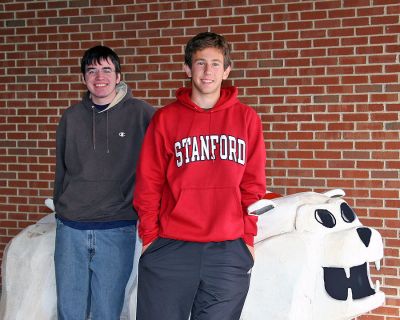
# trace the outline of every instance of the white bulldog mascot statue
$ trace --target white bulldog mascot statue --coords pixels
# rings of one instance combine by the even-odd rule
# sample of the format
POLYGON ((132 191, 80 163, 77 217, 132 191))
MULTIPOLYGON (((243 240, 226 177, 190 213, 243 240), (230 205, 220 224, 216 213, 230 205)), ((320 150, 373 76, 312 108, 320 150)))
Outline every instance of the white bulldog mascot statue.
MULTIPOLYGON (((260 214, 258 223, 259 229, 255 242, 256 260, 252 273, 250 288, 242 314, 241 320, 348 320, 380 306, 384 303, 385 297, 379 286, 379 282, 373 284, 370 277, 370 263, 374 263, 377 270, 380 270, 380 261, 383 257, 383 245, 381 236, 376 230, 362 225, 350 206, 342 198, 345 193, 341 190, 333 190, 325 193, 305 192, 277 198, 271 200, 263 199, 248 208, 250 214, 260 214)), ((4 253, 2 267, 3 280, 0 307, 0 320, 56 320, 56 298, 53 257, 55 232, 54 212, 25 229, 10 242, 4 253)), ((132 274, 127 287, 124 308, 120 320, 134 320, 136 315, 136 286, 138 255, 136 255, 132 274)), ((54 210, 52 200, 47 200, 47 206, 54 210)), ((136 252, 141 252, 141 243, 137 241, 136 252)), ((267 194, 265 198, 274 198, 267 194)))
POLYGON ((379 282, 372 284, 370 277, 370 263, 375 263, 376 269, 380 270, 380 262, 383 257, 383 243, 380 234, 374 229, 363 226, 349 205, 341 198, 345 193, 341 190, 333 190, 323 194, 311 192, 299 193, 279 198, 273 199, 275 208, 260 216, 258 224, 258 234, 255 240, 256 260, 252 273, 251 284, 242 315, 243 320, 271 319, 276 320, 345 320, 350 319, 376 308, 384 303, 385 296, 379 287, 379 282))

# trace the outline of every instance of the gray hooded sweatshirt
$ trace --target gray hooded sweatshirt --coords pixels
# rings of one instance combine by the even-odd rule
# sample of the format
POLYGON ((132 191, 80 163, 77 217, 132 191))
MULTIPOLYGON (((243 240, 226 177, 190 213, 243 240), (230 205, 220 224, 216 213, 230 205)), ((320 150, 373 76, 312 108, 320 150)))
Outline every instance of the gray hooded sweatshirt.
POLYGON ((121 82, 117 87, 117 95, 110 105, 103 111, 98 112, 91 101, 89 92, 85 93, 81 102, 68 108, 64 113, 57 128, 56 145, 56 167, 54 187, 54 202, 57 215, 64 220, 83 222, 100 222, 130 220, 137 220, 137 214, 132 205, 136 171, 136 166, 146 129, 155 110, 145 102, 132 97, 131 91, 125 83, 121 82))

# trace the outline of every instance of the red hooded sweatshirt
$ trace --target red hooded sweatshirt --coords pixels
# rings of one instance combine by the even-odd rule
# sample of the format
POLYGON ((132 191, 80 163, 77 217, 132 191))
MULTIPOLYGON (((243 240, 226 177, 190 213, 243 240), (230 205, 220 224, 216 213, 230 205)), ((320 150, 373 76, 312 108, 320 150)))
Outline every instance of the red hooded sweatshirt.
POLYGON ((247 215, 247 207, 264 196, 266 191, 265 166, 265 147, 263 138, 261 121, 255 111, 238 100, 236 87, 221 88, 221 97, 212 109, 203 109, 192 102, 190 88, 180 88, 176 94, 176 101, 158 110, 154 116, 147 130, 142 148, 137 172, 134 199, 134 204, 139 216, 139 234, 145 245, 160 237, 193 242, 211 242, 231 240, 242 238, 248 245, 253 245, 257 229, 257 217, 247 215))

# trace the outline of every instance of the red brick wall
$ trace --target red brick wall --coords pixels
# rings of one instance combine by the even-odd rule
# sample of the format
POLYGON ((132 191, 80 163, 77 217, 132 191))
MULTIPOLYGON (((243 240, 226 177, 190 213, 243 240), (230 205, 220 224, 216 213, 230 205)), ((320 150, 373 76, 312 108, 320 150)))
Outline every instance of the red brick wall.
POLYGON ((183 1, 124 0, 30 1, 11 0, 0 3, 0 92, 0 124, 1 128, 0 161, 0 254, 9 240, 22 229, 49 212, 43 204, 45 198, 51 197, 54 166, 54 139, 56 126, 60 116, 67 106, 79 99, 84 88, 80 81, 79 60, 84 50, 99 43, 112 47, 122 57, 124 79, 132 86, 135 95, 159 107, 173 99, 175 88, 185 85, 185 75, 182 70, 183 46, 189 38, 199 32, 209 30, 224 34, 233 44, 234 69, 229 82, 240 87, 240 98, 259 112, 264 124, 268 160, 266 168, 270 190, 286 194, 308 190, 323 191, 335 188, 344 188, 349 203, 354 207, 364 224, 376 227, 384 237, 385 255, 381 274, 374 273, 387 295, 386 305, 361 319, 400 319, 400 225, 399 200, 400 178, 400 144, 399 61, 400 5, 398 0, 335 0, 331 1, 239 0, 183 1))

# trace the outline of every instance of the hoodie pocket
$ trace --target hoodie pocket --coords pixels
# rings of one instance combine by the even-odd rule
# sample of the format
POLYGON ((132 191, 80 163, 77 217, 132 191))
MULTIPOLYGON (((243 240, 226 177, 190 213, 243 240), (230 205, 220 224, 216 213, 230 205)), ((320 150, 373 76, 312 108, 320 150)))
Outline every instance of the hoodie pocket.
POLYGON ((112 180, 96 181, 90 181, 80 180, 78 181, 71 181, 67 186, 67 187, 60 197, 58 203, 58 209, 65 213, 78 214, 84 214, 92 212, 97 212, 97 214, 107 213, 112 214, 121 206, 124 200, 119 181, 112 180))
POLYGON ((213 241, 220 241, 226 239, 232 239, 236 237, 240 237, 243 233, 244 227, 242 211, 239 192, 237 188, 233 187, 219 187, 215 188, 192 188, 182 189, 176 204, 170 215, 166 217, 165 234, 173 236, 177 239, 190 239, 194 241, 198 240, 213 241))

